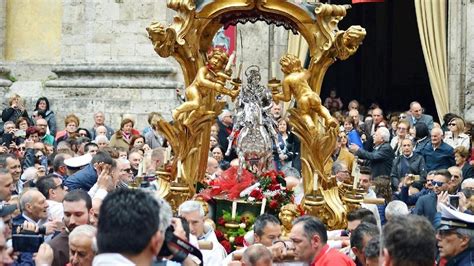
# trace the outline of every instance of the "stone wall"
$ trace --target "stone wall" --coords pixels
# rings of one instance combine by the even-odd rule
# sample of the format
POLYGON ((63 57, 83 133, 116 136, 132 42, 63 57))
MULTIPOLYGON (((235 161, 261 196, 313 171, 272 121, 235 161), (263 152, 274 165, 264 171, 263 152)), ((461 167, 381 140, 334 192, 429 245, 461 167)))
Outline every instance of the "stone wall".
POLYGON ((466 66, 465 88, 464 95, 464 115, 466 119, 472 123, 474 123, 474 44, 472 41, 474 38, 474 1, 470 0, 466 7, 467 11, 467 19, 466 50, 466 56, 464 60, 466 60, 465 66, 466 66))
POLYGON ((5 27, 6 15, 6 0, 0 0, 0 61, 3 61, 4 59, 4 45, 6 37, 5 27))

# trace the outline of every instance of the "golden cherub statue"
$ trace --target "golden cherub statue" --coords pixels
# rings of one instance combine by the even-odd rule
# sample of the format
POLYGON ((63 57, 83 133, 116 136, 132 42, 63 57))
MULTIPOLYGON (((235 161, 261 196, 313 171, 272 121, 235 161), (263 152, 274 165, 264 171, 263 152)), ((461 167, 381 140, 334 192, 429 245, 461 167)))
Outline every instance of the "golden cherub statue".
MULTIPOLYGON (((205 106, 203 102, 203 98, 209 95, 212 90, 220 94, 228 95, 235 99, 239 92, 239 87, 236 83, 232 90, 225 88, 226 81, 231 79, 230 74, 230 70, 224 68, 228 62, 229 58, 226 52, 218 48, 213 48, 210 52, 208 58, 209 58, 206 66, 200 67, 193 82, 185 90, 186 101, 174 110, 172 114, 175 121, 182 119, 182 115, 186 113, 189 114, 188 119, 188 122, 193 115, 200 107, 205 106)), ((206 109, 204 114, 211 114, 214 112, 206 109)))
POLYGON ((320 116, 325 119, 325 125, 328 127, 336 127, 338 124, 336 120, 332 117, 327 109, 321 104, 321 100, 318 94, 312 90, 308 83, 308 79, 310 78, 310 72, 303 68, 300 61, 295 55, 287 54, 281 58, 280 63, 282 72, 284 73, 284 78, 282 82, 282 92, 277 94, 273 95, 273 100, 277 103, 281 100, 287 102, 291 100, 292 95, 295 97, 297 104, 299 110, 308 127, 312 130, 316 130, 316 122, 313 117, 314 111, 320 116))
POLYGON ((297 209, 297 205, 290 203, 285 205, 281 208, 278 216, 282 224, 281 227, 282 234, 282 238, 288 238, 293 225, 292 224, 294 220, 295 219, 300 216, 300 214, 297 209))

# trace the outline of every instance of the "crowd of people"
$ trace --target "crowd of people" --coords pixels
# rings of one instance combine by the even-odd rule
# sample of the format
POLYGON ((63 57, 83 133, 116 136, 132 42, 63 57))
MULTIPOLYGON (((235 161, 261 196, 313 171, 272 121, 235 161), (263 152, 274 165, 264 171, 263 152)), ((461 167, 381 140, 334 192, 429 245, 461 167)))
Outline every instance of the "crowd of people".
MULTIPOLYGON (((339 183, 352 183, 353 176, 358 175, 358 186, 366 192, 366 198, 383 199, 377 203, 362 203, 361 208, 347 213, 348 227, 344 230, 329 231, 318 218, 306 215, 296 218, 288 236, 282 236, 282 225, 278 218, 270 214, 257 216, 249 239, 241 250, 228 254, 219 242, 202 202, 195 200, 185 201, 176 211, 176 218, 167 202, 145 189, 132 189, 135 177, 149 171, 143 165, 146 156, 155 156, 154 151, 163 151, 169 145, 156 126, 161 113, 153 112, 148 115, 148 128, 137 130, 133 119, 124 118, 119 125, 106 125, 104 112, 94 113, 94 124, 90 127, 80 127, 80 119, 74 114, 66 115, 63 124, 59 124, 47 98, 39 98, 30 116, 22 98, 15 94, 9 98, 8 107, 2 111, 3 126, 0 135, 0 229, 1 263, 8 265, 110 265, 256 265, 380 265, 465 265, 474 265, 474 179, 471 125, 455 114, 446 114, 441 124, 434 122, 432 116, 424 113, 421 104, 414 101, 403 111, 387 114, 375 103, 365 112, 356 100, 350 102, 346 111, 334 90, 324 104, 340 124, 340 131, 327 173, 339 183), (178 237, 190 246, 171 244, 178 237)), ((301 180, 300 142, 292 132, 284 106, 273 103, 271 113, 277 125, 279 151, 274 147, 274 167, 291 175, 296 200, 301 180)), ((237 160, 235 153, 225 154, 234 119, 232 110, 224 110, 210 130, 210 147, 205 181, 216 179, 237 160)))

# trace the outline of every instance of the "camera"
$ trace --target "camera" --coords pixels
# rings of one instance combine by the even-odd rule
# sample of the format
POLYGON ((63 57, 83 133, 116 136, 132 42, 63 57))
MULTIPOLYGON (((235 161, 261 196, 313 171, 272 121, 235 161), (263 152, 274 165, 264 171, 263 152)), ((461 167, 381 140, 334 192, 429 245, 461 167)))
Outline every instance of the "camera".
POLYGON ((42 235, 30 234, 13 234, 12 237, 12 243, 14 251, 23 252, 28 252, 33 253, 38 252, 38 250, 40 246, 44 241, 44 237, 42 235))
POLYGON ((201 266, 203 260, 202 253, 195 247, 185 240, 178 237, 174 234, 174 228, 171 224, 165 231, 165 238, 164 243, 157 257, 168 257, 172 256, 171 260, 176 262, 180 262, 184 261, 189 254, 196 256, 201 262, 201 266))
POLYGON ((459 195, 449 195, 448 197, 449 201, 449 205, 454 208, 457 209, 459 206, 459 195))

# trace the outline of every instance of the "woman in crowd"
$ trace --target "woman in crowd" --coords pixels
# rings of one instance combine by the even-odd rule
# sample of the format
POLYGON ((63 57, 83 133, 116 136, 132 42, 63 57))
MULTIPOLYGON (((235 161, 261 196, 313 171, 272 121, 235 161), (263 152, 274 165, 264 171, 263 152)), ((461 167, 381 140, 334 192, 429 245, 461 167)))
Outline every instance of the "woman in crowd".
POLYGON ((133 135, 130 141, 130 145, 129 150, 132 150, 134 148, 142 149, 143 148, 145 144, 145 140, 144 136, 140 135, 133 135))
POLYGON ((122 147, 128 149, 129 149, 131 140, 133 135, 132 130, 134 126, 134 121, 128 118, 126 118, 121 121, 120 129, 114 133, 110 140, 110 146, 113 147, 122 147))
POLYGON ((22 117, 18 118, 18 119, 15 124, 16 124, 16 128, 20 130, 26 131, 26 129, 30 126, 29 121, 28 119, 24 117, 22 117))
POLYGON ((73 114, 69 114, 65 119, 64 121, 65 125, 65 129, 56 133, 56 143, 58 143, 63 140, 65 140, 69 138, 73 138, 77 137, 77 133, 76 132, 79 125, 79 118, 75 115, 73 114))
POLYGON ((399 121, 396 127, 396 134, 392 139, 390 143, 391 146, 395 153, 395 156, 399 156, 402 152, 401 147, 401 143, 405 138, 409 138, 410 140, 411 136, 408 133, 410 129, 410 125, 408 121, 404 120, 400 120, 402 121, 399 121))
POLYGON ((215 137, 216 139, 218 138, 219 128, 218 124, 216 123, 211 126, 210 135, 215 137))
POLYGON ((473 166, 469 164, 468 160, 469 156, 469 151, 466 147, 462 146, 461 146, 454 148, 454 154, 456 165, 456 166, 460 168, 462 172, 462 176, 464 180, 468 178, 473 178, 474 176, 474 171, 473 166))
POLYGON ((224 160, 224 156, 223 149, 221 146, 216 146, 212 151, 212 157, 218 161, 219 165, 220 168, 225 171, 226 170, 230 167, 230 163, 224 160))
MULTIPOLYGON (((24 104, 24 100, 17 94, 13 94, 9 99, 9 107, 5 108, 2 113, 2 118, 3 122, 11 121, 15 124, 19 118, 22 117, 26 118, 28 120, 28 124, 31 125, 33 124, 29 117, 24 104)), ((3 128, 0 129, 3 133, 3 128)))
POLYGON ((356 129, 355 128, 355 123, 353 118, 351 117, 346 117, 344 121, 344 130, 348 138, 348 145, 355 144, 361 148, 363 147, 362 141, 356 129))
POLYGON ((216 137, 212 135, 210 137, 210 148, 209 150, 211 154, 212 152, 212 151, 215 147, 219 145, 217 137, 216 137))
MULTIPOLYGON (((292 134, 288 124, 288 118, 283 117, 278 120, 278 143, 283 153, 281 156, 275 150, 274 154, 275 160, 277 163, 277 169, 280 169, 284 167, 296 167, 293 166, 295 159, 299 154, 299 150, 297 150, 299 147, 296 136, 293 133, 292 134)), ((298 166, 297 162, 295 166, 298 166)))
POLYGON ((91 139, 91 135, 89 131, 87 129, 83 128, 78 128, 76 133, 78 133, 76 134, 80 137, 85 137, 89 139, 89 140, 91 139))
POLYGON ((470 137, 464 133, 465 124, 463 119, 458 117, 455 117, 449 121, 448 126, 449 132, 448 130, 445 134, 444 142, 450 145, 453 149, 459 147, 459 146, 463 146, 469 149, 470 145, 470 137))
POLYGON ((40 115, 47 121, 50 134, 50 135, 55 136, 57 129, 56 120, 54 112, 50 109, 50 105, 49 101, 46 97, 42 97, 37 100, 36 105, 34 111, 37 111, 39 115, 40 115))

